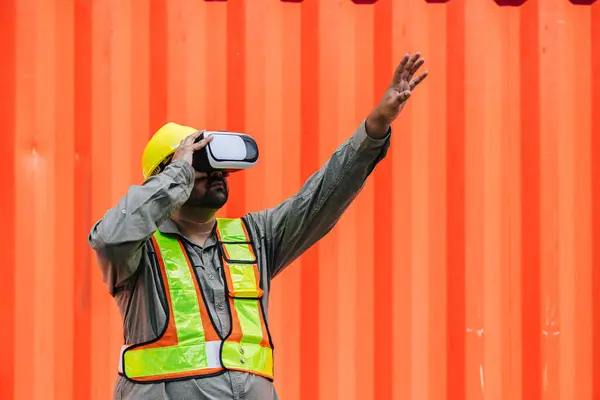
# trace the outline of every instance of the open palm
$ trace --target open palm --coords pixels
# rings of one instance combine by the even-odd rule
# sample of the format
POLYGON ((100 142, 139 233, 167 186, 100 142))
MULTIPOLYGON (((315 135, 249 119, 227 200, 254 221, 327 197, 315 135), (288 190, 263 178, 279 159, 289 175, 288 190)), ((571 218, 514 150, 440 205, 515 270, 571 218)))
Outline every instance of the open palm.
POLYGON ((428 76, 427 70, 415 78, 414 75, 424 63, 425 59, 421 58, 421 53, 417 52, 411 57, 407 54, 405 55, 396 69, 391 83, 384 95, 379 105, 379 111, 386 120, 390 123, 395 120, 404 107, 413 90, 428 76))

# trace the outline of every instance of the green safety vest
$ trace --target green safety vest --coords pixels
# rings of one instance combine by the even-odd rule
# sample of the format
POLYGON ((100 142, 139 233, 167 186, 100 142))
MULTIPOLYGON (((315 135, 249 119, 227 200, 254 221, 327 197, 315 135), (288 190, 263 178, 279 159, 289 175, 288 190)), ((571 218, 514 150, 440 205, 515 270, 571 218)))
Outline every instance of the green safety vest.
POLYGON ((207 308, 203 294, 183 244, 179 238, 156 231, 151 238, 157 256, 168 305, 167 324, 157 339, 148 342, 123 346, 119 367, 119 373, 132 381, 141 382, 167 381, 185 378, 199 378, 216 375, 228 370, 246 371, 273 380, 273 347, 261 301, 263 291, 260 286, 260 276, 257 257, 243 219, 219 219, 216 224, 223 272, 231 318, 231 330, 224 339, 218 335, 207 308))

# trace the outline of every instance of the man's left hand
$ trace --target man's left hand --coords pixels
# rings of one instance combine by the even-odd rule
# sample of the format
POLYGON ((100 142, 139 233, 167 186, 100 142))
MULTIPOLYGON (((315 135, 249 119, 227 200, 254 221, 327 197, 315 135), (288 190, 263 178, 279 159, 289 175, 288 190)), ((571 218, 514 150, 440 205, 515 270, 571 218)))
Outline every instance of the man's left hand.
POLYGON ((379 139, 384 137, 387 133, 391 124, 398 116, 404 107, 412 92, 428 75, 427 70, 415 78, 414 75, 424 63, 421 53, 417 52, 411 58, 407 53, 403 58, 401 62, 396 69, 391 83, 380 102, 373 110, 366 121, 368 134, 373 138, 379 139))

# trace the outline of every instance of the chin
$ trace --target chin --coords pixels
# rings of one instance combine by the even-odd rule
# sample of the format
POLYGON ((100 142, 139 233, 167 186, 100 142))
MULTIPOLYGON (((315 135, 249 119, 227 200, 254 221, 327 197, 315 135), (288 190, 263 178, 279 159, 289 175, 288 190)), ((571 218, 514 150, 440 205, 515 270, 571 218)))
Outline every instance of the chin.
POLYGON ((223 207, 226 203, 228 199, 225 193, 214 196, 215 195, 207 196, 203 196, 202 198, 198 198, 190 197, 186 203, 187 205, 200 208, 213 209, 217 210, 223 207))

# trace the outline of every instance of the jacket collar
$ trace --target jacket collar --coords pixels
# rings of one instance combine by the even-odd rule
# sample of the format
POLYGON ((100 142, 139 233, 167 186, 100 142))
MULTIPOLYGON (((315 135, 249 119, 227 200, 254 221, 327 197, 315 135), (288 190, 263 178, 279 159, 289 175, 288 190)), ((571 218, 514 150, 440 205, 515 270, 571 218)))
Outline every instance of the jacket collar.
MULTIPOLYGON (((182 235, 174 221, 169 218, 162 223, 158 228, 161 233, 175 235, 184 240, 192 244, 195 244, 190 239, 182 235)), ((211 234, 207 239, 204 245, 204 248, 207 248, 216 244, 216 229, 211 234)))

